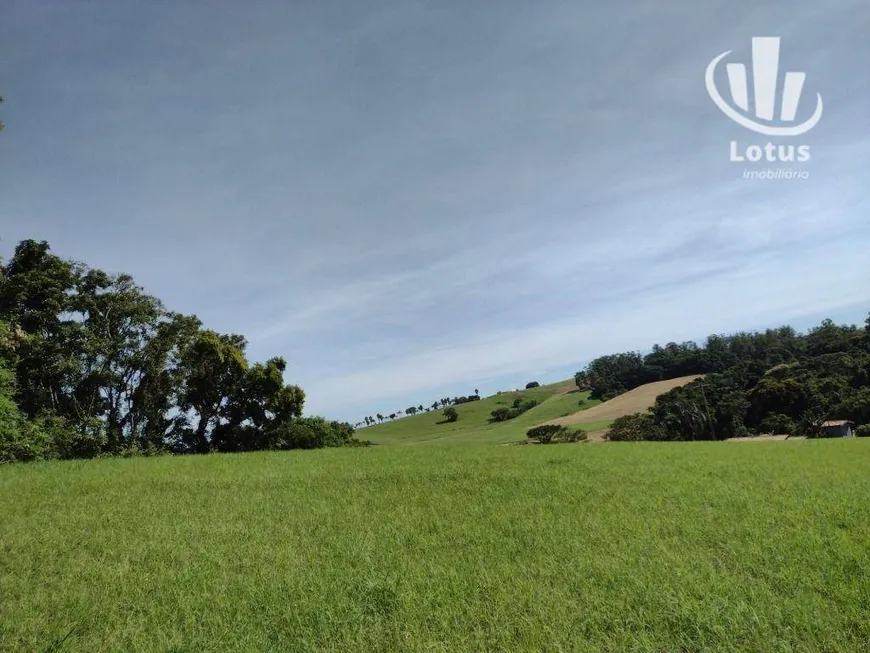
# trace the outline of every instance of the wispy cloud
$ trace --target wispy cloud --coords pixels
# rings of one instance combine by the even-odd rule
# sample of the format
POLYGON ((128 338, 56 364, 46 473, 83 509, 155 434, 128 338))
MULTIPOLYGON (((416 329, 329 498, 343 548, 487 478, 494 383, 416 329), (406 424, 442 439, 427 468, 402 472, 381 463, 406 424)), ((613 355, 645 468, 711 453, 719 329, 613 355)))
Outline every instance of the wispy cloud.
POLYGON ((869 302, 870 259, 859 245, 869 239, 865 121, 870 110, 866 2, 853 0, 832 5, 776 0, 736 10, 731 2, 612 3, 591 7, 568 2, 510 3, 255 3, 243 11, 227 0, 209 6, 112 3, 39 3, 11 0, 0 24, 0 90, 6 97, 0 153, 0 219, 6 244, 24 237, 47 238, 61 254, 131 274, 174 309, 196 313, 212 328, 247 334, 253 358, 282 354, 289 360, 288 378, 307 389, 309 410, 351 419, 386 402, 420 402, 430 393, 570 366, 606 352, 833 312, 839 314, 869 302), (729 141, 757 141, 718 112, 705 93, 702 73, 709 59, 727 49, 747 53, 752 35, 781 34, 784 52, 825 98, 825 117, 806 139, 813 153, 809 180, 748 182, 728 159, 729 141))

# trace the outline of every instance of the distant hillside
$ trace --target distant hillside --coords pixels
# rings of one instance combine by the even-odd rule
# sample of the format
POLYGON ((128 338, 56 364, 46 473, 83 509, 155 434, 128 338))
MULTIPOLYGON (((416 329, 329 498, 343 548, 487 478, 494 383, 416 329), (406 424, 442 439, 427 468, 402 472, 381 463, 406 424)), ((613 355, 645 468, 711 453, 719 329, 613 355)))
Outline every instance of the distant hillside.
POLYGON ((453 423, 446 423, 441 410, 432 411, 361 429, 357 433, 360 439, 369 440, 377 444, 417 444, 429 442, 486 443, 501 443, 525 439, 526 430, 543 422, 575 413, 580 407, 582 401, 587 408, 596 405, 597 401, 589 400, 588 393, 579 391, 573 379, 521 391, 507 391, 475 401, 455 406, 460 419, 453 423), (516 418, 503 422, 494 423, 490 421, 492 411, 502 407, 510 407, 519 396, 524 400, 537 400, 539 404, 516 418))

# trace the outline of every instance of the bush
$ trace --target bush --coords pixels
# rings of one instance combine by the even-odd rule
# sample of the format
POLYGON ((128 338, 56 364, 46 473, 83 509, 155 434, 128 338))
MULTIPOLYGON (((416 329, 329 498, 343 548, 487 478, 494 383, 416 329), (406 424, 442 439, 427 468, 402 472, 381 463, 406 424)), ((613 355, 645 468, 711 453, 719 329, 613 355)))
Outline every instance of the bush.
POLYGON ((792 418, 787 415, 779 413, 772 413, 766 417, 760 422, 758 430, 763 433, 780 434, 792 434, 797 433, 798 425, 792 418))
POLYGON ((538 400, 528 400, 524 401, 522 397, 518 397, 514 399, 511 408, 503 407, 497 408, 491 412, 490 422, 503 422, 517 417, 523 413, 538 405, 538 400))
POLYGON ((458 413, 454 407, 450 406, 445 408, 443 412, 443 416, 445 417, 446 421, 451 423, 457 421, 459 417, 458 413))
POLYGON ((545 424, 533 428, 527 431, 527 438, 535 439, 542 444, 549 444, 561 442, 576 442, 586 440, 587 436, 586 432, 582 430, 572 430, 562 425, 550 424, 545 424))
POLYGON ((78 425, 71 424, 63 418, 52 416, 43 418, 38 421, 40 428, 47 433, 53 450, 53 456, 64 459, 94 458, 105 452, 108 439, 105 431, 104 422, 95 418, 91 418, 78 425))
POLYGON ((536 400, 531 400, 523 401, 520 397, 514 401, 513 407, 509 410, 508 419, 512 419, 537 406, 539 402, 536 400))
POLYGON ((540 386, 539 382, 535 381, 534 381, 527 383, 525 387, 526 389, 530 389, 540 387, 540 386))
POLYGON ((655 422, 651 414, 636 413, 631 415, 623 416, 616 419, 604 437, 609 441, 641 441, 648 440, 657 441, 666 439, 663 431, 655 422))
POLYGON ((352 447, 363 447, 374 446, 374 442, 367 440, 362 440, 355 438, 350 438, 345 444, 345 446, 352 447))
POLYGON ((17 462, 24 462, 44 459, 51 456, 51 445, 48 435, 34 424, 23 419, 12 421, 8 420, 8 415, 0 415, 0 463, 17 462))
POLYGON ((320 416, 295 418, 277 427, 274 433, 273 448, 281 450, 294 449, 308 449, 346 446, 353 440, 354 430, 351 424, 335 421, 328 421, 320 416))
POLYGON ((867 424, 858 426, 855 430, 856 437, 870 437, 870 424, 867 424))
POLYGON ((45 454, 46 446, 44 435, 25 427, 29 426, 13 399, 15 383, 14 373, 0 362, 0 463, 6 462, 25 461, 43 458, 45 454))

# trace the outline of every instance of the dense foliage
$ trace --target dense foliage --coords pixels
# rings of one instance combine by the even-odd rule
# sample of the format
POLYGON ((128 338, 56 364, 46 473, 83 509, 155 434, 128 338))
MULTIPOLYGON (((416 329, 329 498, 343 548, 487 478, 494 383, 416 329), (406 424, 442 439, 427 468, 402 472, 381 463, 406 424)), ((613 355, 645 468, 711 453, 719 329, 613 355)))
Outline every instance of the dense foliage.
POLYGON ((262 363, 249 363, 245 353, 247 343, 243 335, 221 334, 204 328, 196 317, 171 312, 124 274, 114 275, 54 256, 47 243, 29 240, 19 243, 10 261, 0 267, 0 461, 87 457, 136 453, 234 451, 335 446, 353 439, 353 427, 319 418, 301 418, 305 396, 300 387, 284 383, 285 360, 277 356, 262 363))
POLYGON ((586 432, 580 429, 570 429, 562 425, 552 424, 544 424, 528 430, 526 434, 528 438, 536 440, 539 444, 550 444, 564 442, 576 442, 585 441, 588 436, 586 432))
POLYGON ((694 374, 705 376, 659 396, 649 415, 618 419, 608 437, 613 440, 660 439, 685 440, 718 440, 736 436, 763 433, 799 433, 811 436, 820 435, 823 422, 834 419, 849 420, 858 425, 870 423, 870 320, 868 316, 866 328, 836 325, 829 320, 801 335, 787 327, 756 333, 741 333, 730 336, 710 336, 702 347, 692 343, 658 345, 646 356, 633 352, 605 356, 595 360, 575 377, 579 385, 587 384, 595 397, 606 399, 644 383, 694 374))
POLYGON ((605 436, 608 441, 638 441, 649 440, 654 441, 667 439, 662 428, 657 425, 651 414, 634 414, 617 418, 613 423, 605 436))

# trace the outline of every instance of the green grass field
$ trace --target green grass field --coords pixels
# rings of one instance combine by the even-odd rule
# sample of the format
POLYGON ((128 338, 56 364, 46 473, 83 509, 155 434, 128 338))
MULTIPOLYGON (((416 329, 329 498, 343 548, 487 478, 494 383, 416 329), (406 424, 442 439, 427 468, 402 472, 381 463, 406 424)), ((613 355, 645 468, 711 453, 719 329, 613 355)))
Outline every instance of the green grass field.
POLYGON ((177 651, 537 651, 870 651, 870 444, 865 440, 764 443, 573 444, 531 447, 470 446, 383 446, 360 449, 44 463, 0 466, 0 649, 7 651, 177 651))
MULTIPOLYGON (((507 392, 456 406, 460 419, 454 423, 446 423, 440 410, 403 418, 359 430, 359 437, 379 444, 468 443, 506 443, 526 440, 526 431, 535 426, 552 419, 574 413, 581 409, 580 402, 587 408, 596 405, 598 401, 589 399, 588 392, 578 392, 570 380, 516 392, 507 392), (525 400, 534 399, 540 402, 537 406, 514 419, 499 423, 489 423, 491 412, 498 407, 509 407, 519 395, 525 400)), ((583 426, 587 431, 605 428, 611 422, 601 422, 583 426)))

